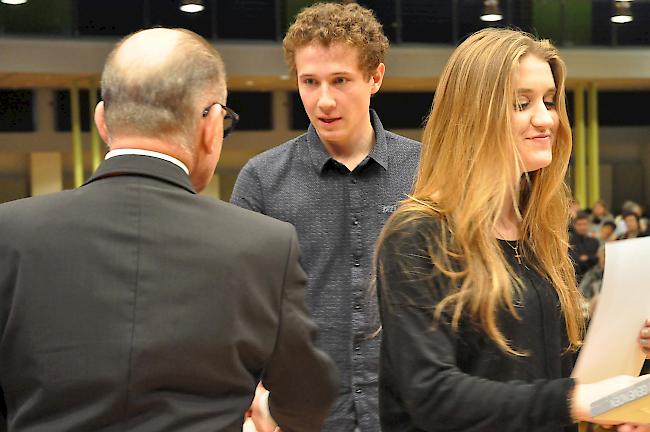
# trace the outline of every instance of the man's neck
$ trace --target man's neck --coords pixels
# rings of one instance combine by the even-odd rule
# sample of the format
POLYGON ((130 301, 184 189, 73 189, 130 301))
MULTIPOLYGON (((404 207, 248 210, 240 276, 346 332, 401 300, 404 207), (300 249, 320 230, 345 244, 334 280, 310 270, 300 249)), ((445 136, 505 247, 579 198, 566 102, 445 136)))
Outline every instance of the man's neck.
POLYGON ((191 173, 194 167, 194 161, 186 150, 177 145, 166 142, 158 139, 146 137, 120 137, 111 140, 110 146, 110 150, 127 149, 137 149, 150 151, 164 154, 172 157, 183 163, 191 173))
POLYGON ((365 127, 360 129, 359 132, 352 137, 349 142, 342 143, 328 142, 323 142, 325 149, 334 159, 347 167, 351 171, 355 169, 368 155, 372 150, 375 144, 375 133, 369 119, 365 127))

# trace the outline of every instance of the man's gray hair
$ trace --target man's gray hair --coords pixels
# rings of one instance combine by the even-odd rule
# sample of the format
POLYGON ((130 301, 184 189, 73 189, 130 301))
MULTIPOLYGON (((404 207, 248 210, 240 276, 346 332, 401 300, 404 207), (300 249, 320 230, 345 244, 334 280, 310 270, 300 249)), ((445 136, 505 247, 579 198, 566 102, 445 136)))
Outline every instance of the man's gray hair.
POLYGON ((226 81, 225 68, 221 57, 215 48, 202 37, 188 30, 182 29, 173 29, 180 33, 177 45, 161 65, 149 68, 144 65, 126 64, 119 60, 117 53, 126 40, 133 35, 126 37, 119 42, 109 55, 102 74, 101 83, 102 98, 105 106, 105 121, 110 136, 122 134, 134 134, 174 141, 191 151, 197 123, 201 118, 203 106, 199 106, 199 94, 212 94, 216 98, 213 102, 226 103, 226 81))

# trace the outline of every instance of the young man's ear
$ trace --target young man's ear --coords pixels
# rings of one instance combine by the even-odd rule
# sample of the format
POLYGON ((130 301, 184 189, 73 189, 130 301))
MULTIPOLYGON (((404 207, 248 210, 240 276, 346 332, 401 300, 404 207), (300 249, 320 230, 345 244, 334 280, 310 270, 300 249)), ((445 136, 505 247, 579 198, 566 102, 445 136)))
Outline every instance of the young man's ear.
POLYGON ((95 109, 94 120, 96 125, 100 136, 106 145, 109 145, 109 134, 106 126, 105 117, 105 110, 104 101, 99 101, 95 109))
POLYGON ((385 71, 385 67, 384 63, 380 63, 372 74, 370 78, 371 82, 371 94, 374 94, 378 92, 382 84, 385 71))

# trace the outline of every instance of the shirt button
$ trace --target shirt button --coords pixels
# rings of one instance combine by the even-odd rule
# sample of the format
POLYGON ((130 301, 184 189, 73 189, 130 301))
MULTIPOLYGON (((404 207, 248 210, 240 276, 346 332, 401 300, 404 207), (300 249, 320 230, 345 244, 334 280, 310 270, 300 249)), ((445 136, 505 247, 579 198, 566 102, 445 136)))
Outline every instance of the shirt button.
POLYGON ((359 221, 355 218, 353 221, 353 225, 359 225, 359 221))
POLYGON ((355 351, 360 351, 360 346, 356 345, 358 346, 355 346, 355 351))
POLYGON ((355 178, 354 177, 351 181, 352 184, 357 184, 357 179, 355 178))
POLYGON ((354 266, 357 267, 361 266, 360 265, 360 262, 357 260, 354 261, 354 266))
POLYGON ((354 307, 355 310, 361 310, 361 306, 360 304, 356 304, 354 307))
POLYGON ((355 391, 355 393, 359 394, 363 391, 361 389, 357 388, 355 391))

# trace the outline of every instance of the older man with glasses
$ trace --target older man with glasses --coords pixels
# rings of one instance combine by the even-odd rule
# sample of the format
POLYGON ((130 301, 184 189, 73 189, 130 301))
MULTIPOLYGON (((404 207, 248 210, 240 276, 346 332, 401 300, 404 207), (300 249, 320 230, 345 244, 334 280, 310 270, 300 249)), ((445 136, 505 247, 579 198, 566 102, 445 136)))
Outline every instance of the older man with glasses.
POLYGON ((292 225, 197 194, 212 178, 224 139, 236 124, 239 116, 226 106, 225 68, 217 51, 201 37, 187 30, 158 28, 139 32, 122 40, 109 56, 102 77, 102 98, 94 116, 101 136, 110 148, 105 160, 84 186, 74 190, 0 205, 0 431, 206 431, 239 432, 259 380, 274 393, 265 402, 270 413, 258 429, 282 427, 285 431, 318 431, 336 394, 336 370, 331 360, 314 346, 315 329, 304 304, 305 275, 299 264, 297 237, 292 225))

